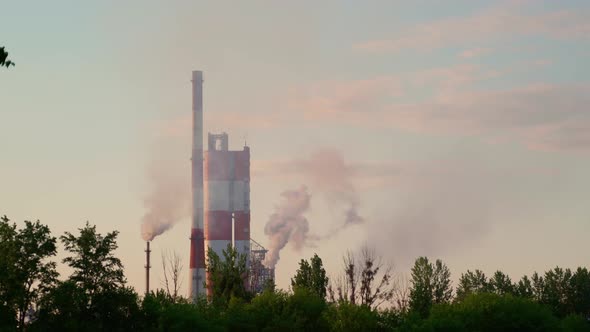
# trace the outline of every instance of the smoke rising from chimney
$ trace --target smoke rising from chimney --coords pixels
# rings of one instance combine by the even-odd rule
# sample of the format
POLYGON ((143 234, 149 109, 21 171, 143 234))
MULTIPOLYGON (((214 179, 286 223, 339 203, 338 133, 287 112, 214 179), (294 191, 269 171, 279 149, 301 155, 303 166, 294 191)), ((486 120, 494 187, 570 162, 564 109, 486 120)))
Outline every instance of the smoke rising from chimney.
POLYGON ((296 190, 286 190, 281 193, 282 200, 279 205, 275 206, 275 211, 270 217, 264 229, 265 233, 269 238, 269 251, 267 255, 265 264, 273 269, 280 258, 280 252, 290 241, 295 250, 299 250, 315 238, 309 234, 309 221, 302 215, 308 210, 310 205, 311 195, 307 192, 307 188, 304 186, 296 190))
POLYGON ((352 181, 355 171, 352 166, 346 164, 340 152, 334 149, 321 149, 311 154, 309 158, 295 160, 280 166, 281 172, 294 173, 301 175, 307 183, 311 185, 314 190, 325 195, 330 206, 344 207, 342 218, 328 234, 321 236, 311 234, 309 230, 309 221, 302 215, 308 210, 311 198, 305 186, 298 190, 285 190, 281 195, 283 199, 280 205, 275 208, 275 212, 271 215, 265 227, 265 233, 269 238, 270 242, 267 263, 269 267, 274 268, 280 257, 279 253, 290 241, 297 251, 305 245, 310 245, 316 240, 333 237, 345 228, 351 225, 364 223, 365 219, 359 213, 360 199, 357 191, 352 181))
POLYGON ((142 236, 145 241, 151 241, 157 236, 165 232, 181 219, 190 215, 190 182, 186 170, 177 166, 183 164, 173 158, 166 158, 166 150, 162 149, 158 149, 150 163, 147 170, 147 181, 150 187, 143 201, 146 211, 141 220, 141 232, 142 236))

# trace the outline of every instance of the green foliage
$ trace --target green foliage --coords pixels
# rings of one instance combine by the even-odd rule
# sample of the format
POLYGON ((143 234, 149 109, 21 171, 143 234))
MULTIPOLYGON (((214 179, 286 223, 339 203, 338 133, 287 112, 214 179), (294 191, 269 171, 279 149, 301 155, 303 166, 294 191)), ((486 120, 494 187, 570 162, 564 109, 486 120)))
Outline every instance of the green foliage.
POLYGON ((0 47, 0 67, 5 66, 5 67, 14 66, 15 64, 15 63, 8 59, 8 53, 9 52, 5 51, 5 47, 0 47))
POLYGON ((462 302, 451 304, 443 304, 434 306, 429 317, 423 322, 422 331, 502 331, 506 332, 515 331, 558 331, 559 322, 547 307, 529 300, 508 295, 503 296, 489 293, 481 293, 468 295, 462 302))
POLYGON ((165 308, 162 313, 159 323, 158 331, 182 332, 187 331, 223 331, 223 329, 213 321, 207 319, 206 315, 199 311, 199 307, 188 303, 175 303, 165 308))
POLYGON ((568 293, 568 297, 570 298, 569 305, 569 312, 578 314, 586 317, 590 317, 590 272, 585 268, 579 267, 570 279, 570 285, 568 293))
POLYGON ((212 289, 212 300, 219 305, 227 305, 232 297, 246 299, 251 296, 246 290, 247 273, 248 273, 246 265, 247 256, 240 253, 228 243, 227 248, 223 250, 223 260, 210 248, 207 253, 207 271, 210 276, 210 285, 206 285, 212 289))
POLYGON ((489 284, 492 292, 499 295, 511 294, 515 294, 515 287, 511 280, 509 276, 504 273, 500 271, 496 271, 490 280, 489 284))
POLYGON ((476 270, 473 272, 469 270, 465 273, 461 275, 458 286, 456 292, 456 300, 459 301, 463 300, 466 297, 471 294, 475 294, 479 293, 490 292, 491 288, 485 275, 481 270, 476 270))
POLYGON ((433 274, 432 279, 433 283, 432 287, 433 291, 433 304, 448 303, 452 298, 452 288, 450 278, 451 276, 450 271, 446 265, 442 263, 441 259, 437 259, 434 265, 433 270, 433 274))
POLYGON ((56 255, 56 238, 52 237, 49 228, 38 221, 34 222, 25 221, 23 228, 17 229, 16 224, 9 224, 9 219, 5 216, 0 219, 0 303, 3 307, 0 311, 1 315, 9 316, 13 314, 17 314, 17 325, 19 330, 24 330, 26 315, 32 304, 54 284, 57 278, 56 263, 46 260, 56 255))
POLYGON ((450 270, 443 264, 441 260, 437 260, 434 264, 430 263, 426 257, 420 257, 415 262, 412 272, 410 295, 410 309, 418 313, 423 317, 427 316, 433 304, 448 303, 452 297, 452 291, 450 279, 450 270))
POLYGON ((324 298, 316 294, 315 291, 304 288, 300 289, 288 298, 286 310, 282 316, 290 317, 293 322, 293 330, 298 331, 319 331, 327 329, 323 316, 326 306, 324 298))
POLYGON ((104 236, 96 232, 96 227, 86 223, 85 227, 79 230, 79 236, 66 232, 61 238, 66 250, 72 254, 62 261, 73 269, 73 273, 67 280, 51 290, 40 302, 39 316, 32 329, 42 331, 60 330, 65 331, 100 331, 104 330, 113 331, 125 331, 138 329, 139 323, 132 318, 139 318, 138 296, 132 288, 125 287, 125 279, 121 262, 113 253, 117 248, 116 239, 118 232, 111 232, 104 236))
POLYGON ((255 297, 248 307, 249 317, 254 323, 254 325, 244 324, 239 327, 245 330, 266 331, 324 331, 328 329, 327 321, 325 319, 324 315, 327 305, 323 298, 320 297, 312 291, 306 288, 300 288, 295 294, 288 294, 282 291, 273 292, 267 291, 255 297))
POLYGON ((286 310, 289 296, 286 292, 280 291, 265 291, 254 298, 251 303, 250 308, 253 317, 255 317, 256 330, 261 331, 268 331, 281 330, 280 328, 290 325, 282 321, 283 314, 286 310))
POLYGON ((568 332, 586 332, 590 331, 590 322, 582 316, 573 314, 567 316, 562 320, 560 325, 561 331, 568 332))
POLYGON ((520 297, 532 299, 534 296, 533 285, 530 278, 529 277, 525 275, 519 281, 515 286, 515 295, 516 295, 520 297))
POLYGON ((546 272, 544 277, 543 292, 540 302, 549 305, 556 314, 563 317, 568 313, 568 306, 570 306, 570 299, 568 295, 572 293, 569 288, 572 276, 571 269, 564 269, 557 267, 546 272))
POLYGON ((329 323, 330 327, 330 331, 351 331, 349 332, 358 331, 378 331, 380 322, 378 312, 365 305, 357 305, 347 302, 339 302, 341 303, 331 305, 326 312, 326 319, 329 323))
POLYGON ((316 254, 310 259, 310 262, 302 259, 299 264, 299 267, 295 275, 291 280, 291 284, 294 291, 296 292, 300 289, 307 289, 311 291, 322 299, 326 297, 326 291, 329 279, 326 274, 321 258, 316 254))
POLYGON ((73 255, 65 258, 63 262, 70 266, 74 271, 69 280, 81 286, 90 296, 99 292, 118 288, 123 286, 126 282, 121 261, 114 255, 114 251, 118 248, 116 241, 118 235, 117 231, 109 232, 105 237, 96 231, 96 226, 92 226, 87 222, 85 227, 79 230, 80 234, 77 236, 67 232, 60 238, 66 249, 73 255))

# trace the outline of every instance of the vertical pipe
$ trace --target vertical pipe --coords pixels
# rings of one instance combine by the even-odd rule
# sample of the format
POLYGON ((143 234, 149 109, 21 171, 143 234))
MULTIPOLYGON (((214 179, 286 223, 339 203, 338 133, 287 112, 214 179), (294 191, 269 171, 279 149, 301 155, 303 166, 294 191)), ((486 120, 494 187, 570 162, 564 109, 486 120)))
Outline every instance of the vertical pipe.
POLYGON ((203 71, 192 71, 192 104, 193 126, 192 151, 192 219, 190 261, 189 296, 194 299, 205 294, 203 285, 205 270, 203 219, 203 71))
POLYGON ((149 274, 149 269, 151 268, 150 261, 150 251, 151 253, 150 246, 150 242, 148 241, 146 242, 147 246, 147 247, 145 251, 146 253, 146 263, 145 267, 146 271, 146 295, 149 294, 150 290, 149 281, 150 281, 149 274))

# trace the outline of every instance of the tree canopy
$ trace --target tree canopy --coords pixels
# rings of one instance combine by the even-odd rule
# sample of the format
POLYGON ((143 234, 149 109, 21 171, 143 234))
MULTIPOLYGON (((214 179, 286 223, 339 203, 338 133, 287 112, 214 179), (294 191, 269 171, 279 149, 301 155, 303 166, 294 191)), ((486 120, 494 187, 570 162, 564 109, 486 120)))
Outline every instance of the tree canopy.
POLYGON ((389 266, 382 264, 375 252, 364 249, 357 255, 344 255, 344 284, 330 282, 322 260, 317 254, 308 260, 302 259, 291 281, 292 291, 283 291, 270 283, 260 295, 247 292, 247 272, 246 257, 229 245, 220 258, 212 250, 208 250, 210 299, 199 299, 193 302, 167 287, 141 296, 132 288, 127 286, 122 263, 116 255, 118 233, 114 231, 102 234, 88 222, 75 233, 66 232, 59 238, 66 252, 62 263, 71 268, 71 273, 59 280, 55 261, 57 240, 42 222, 11 223, 6 216, 0 219, 0 331, 188 331, 192 330, 215 331, 509 331, 590 331, 590 274, 585 266, 574 269, 556 267, 545 272, 524 276, 514 283, 505 272, 495 271, 489 279, 481 270, 469 270, 461 275, 454 296, 448 267, 440 260, 431 261, 426 257, 420 257, 415 261, 408 287, 395 283, 389 266), (396 293, 401 297, 394 299, 389 295, 396 293), (377 304, 385 300, 383 307, 377 304))
POLYGON ((291 280, 291 285, 294 291, 304 288, 310 291, 321 298, 325 298, 329 279, 328 278, 321 259, 316 253, 309 261, 302 259, 299 264, 299 267, 295 275, 291 280))

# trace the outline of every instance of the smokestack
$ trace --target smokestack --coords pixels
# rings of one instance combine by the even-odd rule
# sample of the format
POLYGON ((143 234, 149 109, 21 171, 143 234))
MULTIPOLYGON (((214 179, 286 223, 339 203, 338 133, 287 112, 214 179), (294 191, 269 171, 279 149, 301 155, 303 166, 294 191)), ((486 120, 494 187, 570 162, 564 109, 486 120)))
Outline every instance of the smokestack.
POLYGON ((192 154, 192 218, 190 262, 189 296, 194 299, 205 295, 205 290, 203 286, 205 274, 204 236, 203 227, 203 87, 203 71, 192 71, 192 101, 193 123, 192 154))
POLYGON ((151 268, 150 261, 150 252, 151 254, 150 246, 150 242, 148 241, 146 242, 147 246, 147 247, 145 251, 146 253, 146 263, 145 267, 146 271, 146 295, 149 294, 150 290, 149 283, 150 280, 149 275, 149 269, 151 268))

